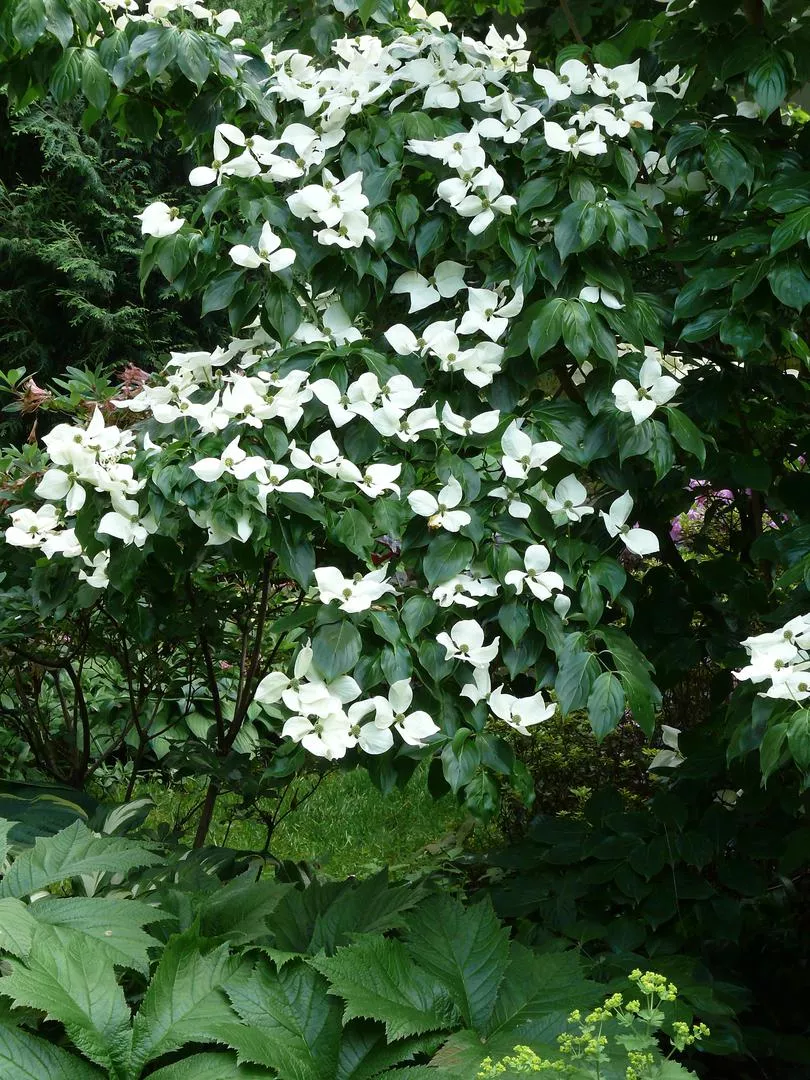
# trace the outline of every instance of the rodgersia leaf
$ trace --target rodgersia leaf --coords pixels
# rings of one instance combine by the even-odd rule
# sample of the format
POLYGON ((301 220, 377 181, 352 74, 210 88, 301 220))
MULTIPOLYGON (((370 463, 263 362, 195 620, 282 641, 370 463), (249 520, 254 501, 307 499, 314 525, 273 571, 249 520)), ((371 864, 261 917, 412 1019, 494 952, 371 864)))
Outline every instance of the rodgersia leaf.
MULTIPOLYGON (((91 1064, 55 1045, 0 1020, 0 1074, 4 1080, 105 1080, 102 1072, 91 1064)), ((225 1075, 221 1080, 227 1080, 225 1075)))
POLYGON ((40 928, 35 936, 26 962, 13 961, 11 974, 0 980, 0 992, 13 1000, 15 1005, 33 1008, 62 1023, 73 1042, 91 1060, 109 1069, 114 1078, 124 1075, 122 1070, 129 1055, 130 1036, 130 1012, 121 989, 116 982, 113 965, 101 947, 90 947, 83 941, 61 942, 48 930, 40 928))
POLYGON ((407 947, 414 960, 445 987, 467 1026, 482 1031, 491 1015, 509 959, 509 932, 499 923, 490 903, 478 903, 466 908, 455 899, 443 897, 420 907, 409 920, 407 947))
POLYGON ((227 945, 204 953, 200 950, 206 943, 193 930, 172 939, 166 947, 156 972, 147 990, 133 1026, 132 1070, 135 1075, 149 1062, 190 1042, 211 1042, 210 1032, 217 1022, 232 1022, 233 1016, 221 987, 233 973, 239 961, 229 956, 227 945))
POLYGON ((74 939, 81 949, 83 941, 90 948, 101 947, 109 959, 117 966, 132 968, 147 976, 149 969, 148 949, 162 944, 142 929, 143 925, 171 918, 158 909, 134 900, 114 899, 106 897, 70 897, 38 900, 29 910, 35 920, 50 925, 62 947, 67 947, 74 939))
POLYGON ((328 987, 323 977, 302 961, 287 966, 279 971, 267 961, 262 961, 252 970, 242 969, 228 983, 226 991, 233 1007, 246 1026, 232 1024, 221 1032, 243 1060, 258 1062, 274 1069, 280 1075, 295 1080, 335 1080, 341 1032, 339 1003, 328 995, 328 987))
POLYGON ((269 1073, 262 1067, 245 1064, 239 1065, 235 1056, 231 1053, 219 1052, 193 1054, 150 1074, 150 1080, 269 1080, 269 1073))
POLYGON ((338 994, 345 999, 344 1021, 362 1017, 383 1021, 389 1040, 446 1028, 453 1021, 446 990, 413 963, 404 945, 399 941, 375 937, 362 940, 356 944, 339 949, 333 957, 318 957, 311 961, 312 965, 329 979, 332 993, 338 994))
POLYGON ((125 839, 96 836, 79 820, 54 836, 38 838, 33 848, 20 855, 0 883, 0 897, 23 897, 57 882, 87 874, 95 874, 101 872, 124 873, 136 867, 153 865, 161 861, 161 857, 140 844, 125 839))

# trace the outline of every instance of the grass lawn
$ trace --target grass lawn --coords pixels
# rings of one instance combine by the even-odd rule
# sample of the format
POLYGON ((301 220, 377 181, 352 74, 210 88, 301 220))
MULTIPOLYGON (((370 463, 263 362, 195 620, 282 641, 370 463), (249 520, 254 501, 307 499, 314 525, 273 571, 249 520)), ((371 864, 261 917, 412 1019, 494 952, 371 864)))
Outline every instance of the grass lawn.
MULTIPOLYGON (((468 831, 468 816, 451 795, 436 800, 427 792, 424 770, 419 769, 406 787, 383 796, 361 768, 350 771, 337 771, 326 776, 317 791, 278 824, 271 842, 270 852, 277 858, 312 861, 331 876, 364 875, 385 865, 404 871, 415 869, 424 861, 439 850, 432 846, 456 847, 456 830, 468 831)), ((234 816, 235 798, 220 798, 208 842, 243 849, 263 850, 267 830, 261 822, 234 816)), ((160 822, 172 824, 190 811, 202 795, 195 784, 173 789, 154 782, 139 786, 136 796, 149 795, 157 803, 148 820, 153 827, 160 822)), ((483 840, 490 830, 477 829, 476 840, 483 840)), ((187 840, 193 831, 193 822, 189 822, 187 840)))

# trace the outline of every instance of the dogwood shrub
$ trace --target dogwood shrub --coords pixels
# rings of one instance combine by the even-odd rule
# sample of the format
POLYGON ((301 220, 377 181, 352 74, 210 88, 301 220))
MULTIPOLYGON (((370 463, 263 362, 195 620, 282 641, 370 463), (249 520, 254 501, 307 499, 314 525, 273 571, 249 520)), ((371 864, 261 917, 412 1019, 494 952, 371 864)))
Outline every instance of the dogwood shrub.
MULTIPOLYGON (((760 450, 735 460, 725 422, 734 408, 722 394, 751 393, 743 361, 768 366, 771 382, 803 383, 784 373, 786 351, 808 358, 800 333, 712 304, 711 291, 734 284, 734 305, 753 295, 766 276, 775 299, 800 313, 806 254, 759 263, 754 235, 720 234, 730 214, 739 226, 747 192, 782 213, 807 202, 768 194, 791 176, 755 175, 735 133, 756 121, 712 114, 702 71, 667 62, 673 39, 635 59, 605 64, 582 46, 563 51, 553 66, 538 65, 520 28, 475 39, 413 3, 407 12, 383 4, 364 31, 337 36, 321 57, 293 48, 236 46, 231 102, 189 178, 189 197, 181 209, 157 200, 142 211, 144 277, 159 269, 180 296, 201 296, 203 314, 226 310, 234 336, 213 351, 176 353, 139 388, 47 433, 32 500, 13 509, 5 541, 74 574, 77 604, 101 604, 112 589, 137 606, 145 578, 165 570, 179 587, 205 567, 235 568, 261 579, 264 602, 230 707, 219 720, 219 753, 227 752, 248 712, 270 740, 293 741, 319 757, 437 753, 444 779, 479 814, 495 807, 498 777, 523 781, 501 732, 505 724, 525 735, 555 711, 586 710, 600 738, 627 714, 651 734, 660 695, 645 648, 654 639, 649 618, 668 619, 666 591, 679 579, 690 615, 713 607, 670 536, 672 517, 689 504, 688 479, 703 470, 733 472, 737 491, 765 488, 745 481, 760 450), (670 275, 713 252, 681 288, 670 275), (283 614, 266 619, 268 596, 280 598, 283 614), (250 93, 237 93, 242 70, 250 73, 250 93), (640 624, 634 622, 636 600, 646 601, 640 624)), ((758 537, 767 508, 760 496, 739 508, 758 537)), ((755 85, 756 111, 771 114, 781 105, 755 85)), ((726 99, 745 118, 744 87, 730 87, 726 99)), ((769 452, 773 460, 798 460, 795 442, 769 452)), ((127 35, 132 17, 122 4, 116 33, 127 35)), ((786 140, 803 120, 785 110, 786 140)), ((810 231, 802 208, 796 236, 810 231)))

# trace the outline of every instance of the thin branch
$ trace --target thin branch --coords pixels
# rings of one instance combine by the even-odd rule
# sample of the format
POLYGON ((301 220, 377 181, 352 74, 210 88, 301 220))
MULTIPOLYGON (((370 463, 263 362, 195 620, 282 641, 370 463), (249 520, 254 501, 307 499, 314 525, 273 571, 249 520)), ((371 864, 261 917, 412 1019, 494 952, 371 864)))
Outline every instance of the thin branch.
POLYGON ((585 42, 579 30, 578 26, 569 6, 567 0, 559 0, 559 5, 565 17, 571 32, 578 44, 585 46, 585 42))

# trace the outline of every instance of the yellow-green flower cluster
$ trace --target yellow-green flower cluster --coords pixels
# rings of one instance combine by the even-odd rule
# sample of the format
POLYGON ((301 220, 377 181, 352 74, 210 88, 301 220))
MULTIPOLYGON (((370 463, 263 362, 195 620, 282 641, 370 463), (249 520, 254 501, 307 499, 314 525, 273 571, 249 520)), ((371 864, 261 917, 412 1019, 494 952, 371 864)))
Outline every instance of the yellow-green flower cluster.
POLYGON ((537 1073, 555 1070, 558 1075, 568 1070, 568 1066, 563 1063, 556 1063, 546 1059, 542 1059, 528 1046, 519 1045, 514 1047, 514 1052, 495 1062, 489 1057, 484 1059, 476 1076, 476 1080, 488 1080, 492 1077, 501 1076, 508 1072, 529 1073, 537 1073))
POLYGON ((642 973, 637 967, 628 976, 631 981, 637 984, 638 988, 644 993, 651 996, 656 996, 662 1001, 674 1001, 677 996, 677 987, 666 980, 665 976, 649 971, 642 973))

